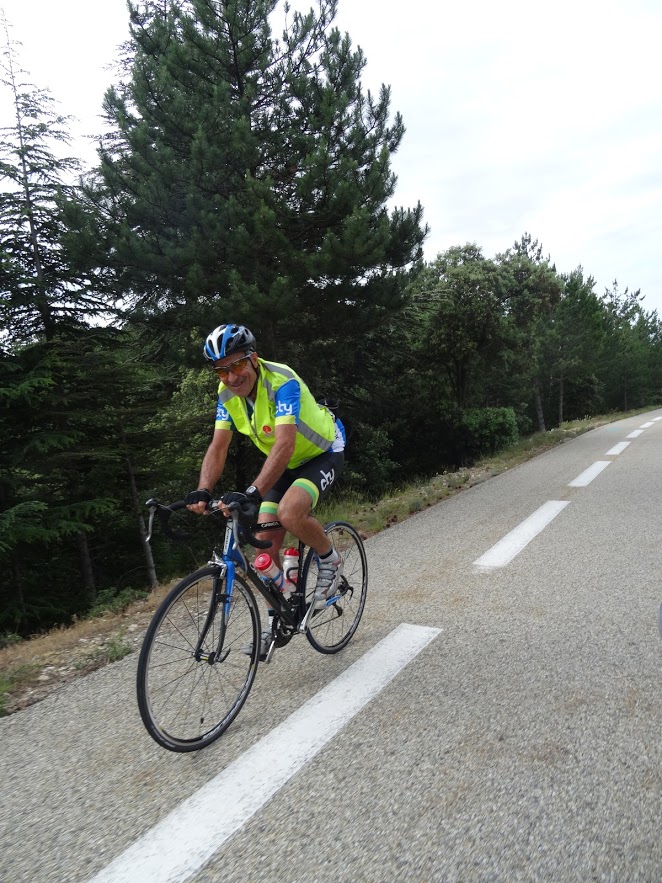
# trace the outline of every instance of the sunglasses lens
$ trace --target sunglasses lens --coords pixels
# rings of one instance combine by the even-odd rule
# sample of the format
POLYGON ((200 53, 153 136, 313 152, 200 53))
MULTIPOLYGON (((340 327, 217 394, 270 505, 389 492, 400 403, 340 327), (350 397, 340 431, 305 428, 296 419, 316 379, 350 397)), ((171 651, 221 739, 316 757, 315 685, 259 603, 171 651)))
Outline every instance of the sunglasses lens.
POLYGON ((231 372, 235 374, 243 373, 247 368, 250 362, 250 356, 246 356, 235 361, 228 366, 222 367, 215 367, 214 369, 217 374, 223 379, 227 378, 231 372))

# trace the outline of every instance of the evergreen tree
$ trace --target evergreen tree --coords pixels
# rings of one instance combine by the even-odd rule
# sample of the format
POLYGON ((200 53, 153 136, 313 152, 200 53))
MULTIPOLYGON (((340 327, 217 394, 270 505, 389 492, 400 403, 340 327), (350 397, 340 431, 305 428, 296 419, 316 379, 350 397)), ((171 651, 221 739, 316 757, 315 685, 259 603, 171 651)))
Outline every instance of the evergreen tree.
POLYGON ((332 26, 337 0, 321 0, 317 13, 293 14, 279 41, 272 36, 270 22, 277 0, 183 0, 131 5, 131 37, 124 64, 125 82, 107 91, 105 109, 113 131, 101 141, 99 177, 86 191, 109 239, 118 286, 137 316, 149 317, 151 330, 197 327, 200 336, 216 323, 234 318, 252 326, 266 355, 288 357, 297 352, 296 340, 305 334, 308 351, 315 340, 329 340, 329 347, 314 356, 315 367, 330 367, 340 348, 350 350, 357 328, 368 331, 402 303, 402 273, 419 256, 422 241, 421 208, 386 210, 396 184, 389 162, 405 130, 399 114, 389 121, 390 93, 384 86, 377 97, 363 91, 360 81, 366 58, 332 26))
POLYGON ((64 205, 67 198, 72 199, 76 189, 69 183, 78 166, 76 159, 57 156, 55 146, 67 143, 67 119, 55 112, 53 99, 46 90, 37 88, 25 80, 25 73, 18 68, 16 57, 16 43, 10 39, 7 21, 3 18, 5 38, 0 82, 10 93, 15 113, 15 124, 0 130, 0 174, 5 188, 0 193, 0 325, 7 341, 13 344, 38 338, 53 339, 59 325, 77 322, 106 310, 106 304, 79 274, 63 241, 67 229, 64 205))
POLYGON ((606 402, 609 407, 626 410, 639 407, 658 399, 660 388, 650 367, 656 363, 654 354, 659 348, 659 321, 656 313, 646 313, 643 308, 643 296, 639 290, 631 292, 627 287, 621 291, 615 280, 611 289, 606 289, 602 300, 605 312, 606 341, 602 367, 606 388, 606 402))
POLYGON ((543 394, 545 379, 542 373, 544 340, 548 330, 548 322, 554 308, 560 299, 563 286, 563 281, 548 257, 543 256, 542 246, 526 232, 513 248, 496 257, 501 269, 505 293, 505 306, 511 340, 510 349, 517 359, 510 364, 511 372, 520 374, 524 397, 532 399, 538 430, 546 431, 543 394))
POLYGON ((594 290, 595 283, 592 277, 584 278, 583 271, 580 267, 564 277, 564 286, 561 299, 557 302, 547 320, 542 360, 549 376, 557 387, 557 413, 555 421, 559 424, 568 419, 575 419, 598 413, 603 401, 602 397, 604 385, 599 376, 600 364, 605 343, 605 310, 594 290))
POLYGON ((100 591, 126 585, 126 574, 140 573, 139 585, 155 582, 154 566, 141 539, 141 515, 156 473, 148 452, 162 441, 146 424, 154 408, 158 408, 163 379, 134 356, 125 335, 113 329, 60 329, 54 340, 37 342, 0 358, 0 572, 0 625, 23 631, 62 622, 91 607, 100 591))
POLYGON ((411 288, 414 300, 420 304, 422 315, 422 349, 429 364, 436 372, 440 366, 447 375, 457 406, 462 410, 471 404, 470 395, 481 382, 484 366, 493 364, 501 347, 503 318, 503 300, 501 277, 494 263, 484 257, 480 248, 474 244, 467 244, 461 247, 453 247, 438 255, 436 260, 422 270, 411 288))

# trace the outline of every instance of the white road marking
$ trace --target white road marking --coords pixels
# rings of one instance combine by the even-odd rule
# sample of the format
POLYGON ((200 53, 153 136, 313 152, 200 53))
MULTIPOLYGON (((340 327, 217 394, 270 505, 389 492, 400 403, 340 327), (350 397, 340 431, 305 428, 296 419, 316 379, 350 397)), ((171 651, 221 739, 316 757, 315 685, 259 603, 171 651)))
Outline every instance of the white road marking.
POLYGON ((548 501, 504 537, 489 550, 473 562, 476 567, 488 570, 505 566, 520 552, 568 505, 570 501, 548 501))
POLYGON ((608 456, 613 455, 618 455, 621 453, 629 446, 630 442, 624 441, 616 444, 604 455, 608 456))
POLYGON ((613 461, 596 461, 594 464, 582 472, 579 476, 569 483, 569 487, 585 487, 613 461))
POLYGON ((641 425, 640 429, 645 429, 650 427, 653 426, 653 421, 649 421, 651 422, 647 422, 641 425))
POLYGON ((628 439, 632 439, 640 436, 643 432, 642 428, 637 430, 635 430, 625 437, 628 439))
POLYGON ((402 624, 360 658, 342 674, 150 830, 89 882, 98 883, 181 883, 197 873, 222 845, 234 834, 291 778, 306 764, 372 699, 421 651, 441 632, 438 628, 402 624))
POLYGON ((659 417, 653 418, 653 422, 658 422, 656 421, 662 420, 662 416, 657 416, 659 417))

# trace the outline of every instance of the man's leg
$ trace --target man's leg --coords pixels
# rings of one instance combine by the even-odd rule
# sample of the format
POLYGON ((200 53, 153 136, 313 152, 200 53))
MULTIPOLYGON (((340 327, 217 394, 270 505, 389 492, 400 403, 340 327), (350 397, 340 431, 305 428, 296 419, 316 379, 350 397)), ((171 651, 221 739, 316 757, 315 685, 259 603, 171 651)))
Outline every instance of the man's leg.
POLYGON ((317 553, 318 566, 315 593, 315 606, 323 608, 328 600, 336 594, 338 582, 342 572, 342 558, 333 547, 321 524, 311 513, 312 499, 309 493, 300 486, 293 485, 286 493, 281 501, 278 511, 279 520, 296 536, 317 553))
POLYGON ((278 507, 278 519, 284 527, 321 556, 325 555, 331 550, 331 544, 324 531, 322 524, 311 514, 313 501, 309 493, 298 485, 293 485, 284 495, 278 507))
MULTIPOLYGON (((264 524, 278 520, 278 508, 283 495, 289 487, 293 479, 292 473, 286 472, 276 483, 272 489, 266 494, 258 516, 258 524, 264 524)), ((256 533, 257 538, 264 541, 271 542, 271 546, 266 550, 278 567, 282 569, 280 554, 287 530, 285 528, 278 530, 272 530, 256 533)))

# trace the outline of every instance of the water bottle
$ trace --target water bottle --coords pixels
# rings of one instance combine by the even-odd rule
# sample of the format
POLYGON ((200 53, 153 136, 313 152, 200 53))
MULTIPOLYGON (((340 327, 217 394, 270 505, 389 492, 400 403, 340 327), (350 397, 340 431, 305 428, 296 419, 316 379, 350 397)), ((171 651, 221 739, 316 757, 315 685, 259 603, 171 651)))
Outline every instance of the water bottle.
MULTIPOLYGON (((266 553, 262 553, 255 558, 254 566, 260 576, 264 581, 268 580, 272 582, 275 588, 279 591, 285 591, 285 583, 283 573, 272 560, 270 556, 266 553)), ((286 593, 289 594, 289 589, 286 593)))
POLYGON ((297 585, 299 566, 299 551, 295 548, 291 547, 285 550, 283 558, 283 570, 286 582, 290 592, 295 592, 297 589, 297 585))

